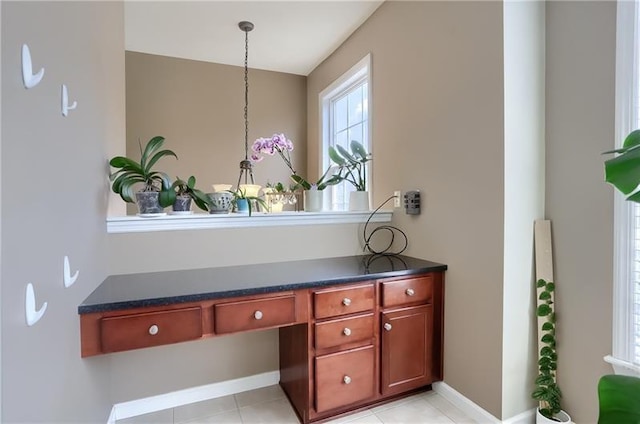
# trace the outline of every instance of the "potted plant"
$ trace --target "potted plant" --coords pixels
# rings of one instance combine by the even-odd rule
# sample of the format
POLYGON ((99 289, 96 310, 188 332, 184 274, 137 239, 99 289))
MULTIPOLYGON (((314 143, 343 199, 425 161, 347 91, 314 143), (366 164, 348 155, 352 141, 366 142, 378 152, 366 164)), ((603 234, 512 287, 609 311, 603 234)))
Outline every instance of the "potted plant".
POLYGON ((571 421, 569 415, 561 409, 561 391, 556 380, 557 359, 556 342, 556 320, 554 308, 553 294, 555 290, 555 283, 540 279, 536 281, 537 293, 537 299, 536 316, 542 321, 539 331, 539 344, 538 369, 539 373, 535 381, 536 386, 531 396, 540 403, 536 415, 536 423, 543 424, 560 422, 567 423, 571 421))
POLYGON ((140 216, 153 216, 164 213, 162 209, 174 203, 176 194, 172 188, 170 179, 166 173, 153 170, 154 165, 164 156, 174 156, 177 160, 177 156, 172 150, 160 150, 164 142, 164 137, 155 136, 146 144, 145 148, 139 143, 141 155, 140 162, 121 156, 117 156, 111 159, 109 163, 116 171, 110 174, 113 192, 117 193, 127 203, 137 203, 140 216), (142 184, 142 189, 134 193, 134 186, 142 184))
POLYGON ((300 186, 299 184, 292 184, 287 188, 283 183, 279 182, 275 184, 272 184, 268 182, 264 189, 265 200, 268 207, 269 212, 282 212, 284 205, 294 205, 298 203, 297 194, 296 192, 300 186))
POLYGON ((194 176, 190 176, 186 182, 178 177, 176 177, 176 181, 171 185, 176 194, 176 199, 173 204, 173 209, 174 213, 190 213, 191 203, 192 200, 199 208, 205 211, 208 211, 209 198, 200 190, 195 188, 196 179, 194 176))
POLYGON ((339 166, 338 175, 340 181, 347 181, 355 187, 356 191, 350 193, 349 210, 369 210, 369 199, 367 189, 367 177, 366 172, 367 168, 367 164, 371 159, 371 154, 366 152, 362 144, 357 141, 352 140, 350 144, 350 152, 342 146, 338 145, 329 147, 329 158, 339 166))
POLYGON ((262 160, 265 155, 273 156, 277 153, 283 160, 291 172, 291 179, 304 190, 304 210, 311 212, 321 211, 323 208, 323 195, 322 190, 331 185, 334 185, 342 181, 338 175, 331 173, 332 167, 329 167, 316 183, 311 183, 297 173, 291 162, 290 152, 294 149, 292 141, 286 138, 284 134, 275 134, 270 138, 259 138, 253 143, 252 147, 253 153, 251 157, 253 162, 258 162, 262 160))
POLYGON ((251 217, 253 207, 257 204, 261 206, 267 211, 267 205, 264 200, 257 196, 247 194, 247 190, 242 188, 235 190, 228 190, 233 196, 232 204, 235 210, 239 213, 248 213, 251 217))
POLYGON ((613 185, 622 193, 626 196, 626 200, 640 203, 640 192, 636 190, 640 183, 640 130, 634 130, 625 138, 622 148, 606 152, 605 154, 616 153, 620 155, 605 161, 605 180, 613 185))

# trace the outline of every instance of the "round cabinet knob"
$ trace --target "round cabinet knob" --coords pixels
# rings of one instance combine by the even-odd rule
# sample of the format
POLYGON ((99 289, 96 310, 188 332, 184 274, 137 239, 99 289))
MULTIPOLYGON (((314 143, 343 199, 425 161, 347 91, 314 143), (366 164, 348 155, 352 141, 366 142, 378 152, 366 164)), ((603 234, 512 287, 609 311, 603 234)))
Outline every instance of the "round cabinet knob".
POLYGON ((261 311, 257 310, 254 314, 254 318, 257 320, 259 320, 263 318, 263 313, 261 311))
POLYGON ((350 336, 352 332, 349 328, 344 328, 343 330, 343 334, 346 336, 350 336))
POLYGON ((342 300, 342 304, 345 306, 349 306, 351 303, 351 299, 347 298, 345 298, 342 300))
POLYGON ((343 378, 344 385, 345 384, 350 384, 352 380, 348 375, 345 375, 343 378))
POLYGON ((150 326, 148 331, 150 335, 154 336, 155 335, 159 332, 159 328, 158 326, 154 324, 155 325, 150 326))
POLYGON ((385 323, 383 327, 386 331, 390 331, 392 329, 392 325, 389 323, 385 323))
POLYGON ((406 295, 410 296, 414 296, 415 292, 412 288, 408 288, 408 290, 407 288, 405 292, 406 294, 406 295))

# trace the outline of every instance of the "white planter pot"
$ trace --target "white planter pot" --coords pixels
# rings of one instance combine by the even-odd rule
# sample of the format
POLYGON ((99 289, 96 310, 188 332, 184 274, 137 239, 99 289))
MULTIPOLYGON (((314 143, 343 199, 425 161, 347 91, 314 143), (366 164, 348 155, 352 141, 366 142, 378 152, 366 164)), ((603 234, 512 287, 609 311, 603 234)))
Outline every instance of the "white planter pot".
POLYGON ((369 195, 368 191, 354 191, 350 192, 349 205, 349 211, 370 211, 369 202, 369 195))
POLYGON ((323 200, 324 194, 322 190, 304 190, 304 211, 309 212, 319 212, 323 210, 323 200))
POLYGON ((536 409, 536 424, 548 424, 567 423, 571 423, 571 418, 566 412, 561 410, 558 414, 554 415, 555 420, 548 419, 539 412, 539 409, 536 409))

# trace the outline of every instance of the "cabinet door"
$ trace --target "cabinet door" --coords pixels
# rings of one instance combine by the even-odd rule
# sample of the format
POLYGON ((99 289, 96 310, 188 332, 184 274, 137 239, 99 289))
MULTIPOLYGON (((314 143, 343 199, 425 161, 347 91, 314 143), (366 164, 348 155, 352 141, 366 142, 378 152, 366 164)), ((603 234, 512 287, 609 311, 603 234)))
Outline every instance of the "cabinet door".
POLYGON ((432 383, 432 350, 433 328, 433 305, 426 305, 383 312, 381 318, 381 388, 383 396, 420 387, 432 383))

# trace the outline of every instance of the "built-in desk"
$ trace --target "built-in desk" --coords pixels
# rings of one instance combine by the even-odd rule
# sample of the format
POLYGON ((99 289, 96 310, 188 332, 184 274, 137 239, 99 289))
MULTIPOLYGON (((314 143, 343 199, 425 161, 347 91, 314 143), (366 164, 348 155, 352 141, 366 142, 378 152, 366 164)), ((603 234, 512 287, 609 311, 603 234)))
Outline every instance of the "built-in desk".
POLYGON ((355 256, 251 265, 110 276, 79 306, 81 333, 81 353, 83 357, 168 344, 247 331, 280 328, 280 383, 302 421, 308 423, 379 402, 425 387, 442 378, 444 273, 446 265, 404 256, 355 256))

